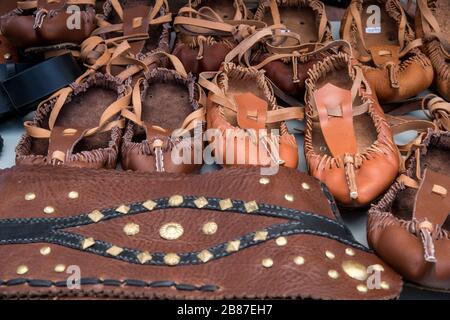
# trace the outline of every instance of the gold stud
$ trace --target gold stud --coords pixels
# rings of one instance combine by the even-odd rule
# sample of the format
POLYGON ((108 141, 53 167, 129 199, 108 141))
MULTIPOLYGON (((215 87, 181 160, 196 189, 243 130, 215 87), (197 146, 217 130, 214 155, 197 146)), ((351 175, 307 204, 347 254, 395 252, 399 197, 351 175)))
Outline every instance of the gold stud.
POLYGON ((278 237, 276 240, 276 244, 279 246, 285 246, 287 244, 287 240, 286 237, 278 237))
POLYGON ((88 214, 88 216, 92 221, 96 223, 97 222, 101 220, 104 216, 99 210, 96 210, 92 211, 92 212, 88 214))
POLYGON ((140 227, 138 224, 132 223, 127 223, 124 227, 123 229, 124 233, 128 236, 133 236, 137 235, 140 231, 140 227))
POLYGON ((51 248, 48 246, 44 246, 46 247, 42 247, 40 250, 40 254, 44 256, 46 256, 50 254, 51 252, 51 248))
POLYGON ((266 258, 262 260, 262 263, 263 267, 267 268, 271 268, 272 267, 274 263, 272 259, 270 258, 266 258))
POLYGON ((380 287, 384 290, 389 290, 390 286, 386 281, 382 281, 380 284, 380 287))
POLYGON ((58 273, 62 273, 66 270, 66 266, 63 264, 59 264, 55 266, 54 271, 58 273))
POLYGON ((345 273, 350 277, 357 280, 363 281, 367 279, 367 272, 366 267, 356 262, 350 261, 344 261, 342 264, 342 268, 345 273))
POLYGON ((16 272, 18 275, 22 275, 26 274, 29 270, 27 266, 25 265, 21 265, 17 268, 16 272))
POLYGON ((303 265, 305 263, 305 259, 301 256, 298 256, 294 258, 294 263, 297 265, 303 265))
POLYGON ((249 201, 251 202, 247 202, 244 204, 245 210, 246 208, 247 213, 251 213, 258 210, 259 208, 256 202, 257 201, 249 201))
POLYGON ((173 266, 179 264, 180 260, 180 258, 177 254, 173 253, 169 253, 164 256, 164 262, 168 265, 173 266))
POLYGON ((325 253, 326 257, 331 260, 335 258, 335 256, 333 252, 327 250, 325 253))
POLYGON ((148 253, 150 252, 144 251, 146 252, 143 252, 137 255, 137 257, 141 264, 144 264, 152 259, 152 256, 148 253))
POLYGON ((163 239, 170 240, 175 240, 179 238, 183 235, 184 231, 184 228, 179 224, 174 222, 170 222, 163 225, 160 229, 160 235, 163 239))
POLYGON ((226 251, 229 253, 238 251, 240 247, 240 240, 233 240, 235 241, 231 241, 227 244, 226 251))
POLYGON ((44 211, 45 214, 51 214, 55 213, 55 208, 51 206, 46 206, 48 207, 45 207, 43 211, 44 211))
POLYGON ((270 179, 266 177, 262 177, 261 179, 260 177, 259 183, 263 185, 266 185, 270 183, 270 179))
POLYGON ((151 200, 149 200, 145 202, 142 205, 142 206, 150 211, 154 210, 154 209, 157 205, 157 203, 151 200))
POLYGON ((208 204, 208 200, 204 197, 201 197, 197 198, 194 202, 195 206, 200 209, 204 207, 208 204))
POLYGON ((345 251, 346 254, 350 256, 354 256, 355 255, 355 251, 354 250, 350 248, 346 248, 345 251))
POLYGON ((295 201, 294 200, 294 195, 292 194, 285 194, 284 198, 288 201, 291 202, 295 201))
POLYGON ((266 240, 268 236, 268 232, 266 231, 257 231, 255 234, 254 239, 252 240, 257 241, 264 241, 266 240))
POLYGON ((197 256, 201 261, 205 263, 212 259, 214 257, 212 253, 207 250, 202 250, 197 256))
POLYGON ((25 200, 27 201, 31 201, 36 199, 36 194, 34 193, 27 193, 25 196, 25 200))
POLYGON ((95 244, 95 240, 91 237, 92 238, 87 238, 83 240, 81 244, 82 244, 82 249, 84 250, 94 245, 95 244))
POLYGON ((10 60, 12 56, 10 53, 5 53, 3 57, 4 57, 5 60, 10 60))
POLYGON ((360 285, 356 285, 358 286, 356 287, 359 292, 363 293, 367 293, 368 291, 368 290, 367 286, 366 286, 362 284, 358 284, 360 285))
POLYGON ((113 246, 109 248, 106 252, 107 253, 112 256, 117 256, 124 251, 123 250, 123 249, 117 246, 114 246, 113 244, 113 246))
POLYGON ((72 191, 68 193, 68 197, 71 199, 75 199, 79 198, 79 193, 76 191, 72 191))
POLYGON ((222 211, 223 210, 227 210, 233 207, 233 203, 232 203, 231 199, 224 199, 219 201, 219 205, 222 211))
POLYGON ((385 270, 383 266, 380 264, 373 264, 375 265, 371 265, 372 269, 379 272, 383 272, 385 270))
POLYGON ((125 205, 123 205, 119 206, 116 210, 116 212, 123 213, 121 214, 126 214, 130 211, 130 207, 129 207, 125 205))
POLYGON ((329 270, 328 272, 328 276, 333 279, 337 279, 339 277, 339 273, 335 270, 329 270))
POLYGON ((208 222, 204 224, 202 228, 203 233, 207 235, 212 235, 216 233, 218 229, 218 225, 214 222, 208 222))
POLYGON ((304 183, 301 184, 302 188, 305 190, 310 190, 310 185, 309 184, 304 182, 304 183))
POLYGON ((170 206, 174 207, 179 206, 183 203, 184 200, 182 196, 178 195, 174 195, 169 198, 169 202, 168 202, 170 206))

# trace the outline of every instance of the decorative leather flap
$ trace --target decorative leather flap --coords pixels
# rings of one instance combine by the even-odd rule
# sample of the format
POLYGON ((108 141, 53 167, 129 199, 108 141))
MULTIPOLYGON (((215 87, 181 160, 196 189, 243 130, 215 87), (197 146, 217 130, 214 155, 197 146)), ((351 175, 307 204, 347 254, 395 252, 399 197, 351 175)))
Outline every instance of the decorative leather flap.
POLYGON ((239 126, 244 129, 264 129, 266 124, 267 120, 268 103, 264 100, 249 92, 241 95, 235 95, 234 98, 237 104, 237 121, 239 126))
POLYGON ((434 171, 429 169, 425 169, 424 175, 415 199, 414 210, 413 214, 414 218, 420 222, 427 220, 435 225, 442 225, 445 221, 450 213, 450 176, 440 173, 434 171))
POLYGON ((51 131, 49 141, 48 156, 50 161, 55 159, 64 162, 67 155, 72 153, 74 147, 84 136, 87 130, 88 129, 82 128, 76 128, 74 127, 70 128, 66 128, 55 126, 51 131))
POLYGON ((345 154, 357 154, 357 146, 353 123, 353 112, 351 91, 337 87, 330 83, 328 83, 314 92, 314 98, 322 132, 328 147, 334 157, 339 157, 345 154))
POLYGON ((297 171, 283 168, 274 176, 261 177, 260 168, 252 166, 226 169, 201 175, 167 175, 105 170, 86 170, 56 166, 24 166, 0 171, 0 296, 64 298, 68 296, 105 298, 110 297, 193 298, 214 299, 228 297, 246 298, 307 297, 334 299, 384 299, 398 296, 402 284, 400 278, 377 257, 354 239, 351 233, 339 219, 336 204, 327 189, 318 180, 297 171), (374 289, 369 278, 374 269, 379 270, 383 288, 374 289), (74 281, 73 270, 77 270, 79 289, 68 286, 74 281))
MULTIPOLYGON (((149 16, 151 11, 151 7, 142 5, 129 8, 123 9, 123 31, 124 36, 130 36, 140 34, 148 33, 149 27, 149 16)), ((141 52, 145 44, 145 40, 130 42, 131 52, 135 54, 141 52)))
POLYGON ((48 10, 57 10, 59 11, 64 9, 66 5, 66 0, 37 0, 37 7, 40 8, 48 10))
POLYGON ((400 63, 399 62, 399 58, 400 48, 399 46, 385 45, 381 45, 379 46, 372 46, 369 48, 373 61, 376 66, 380 67, 384 65, 389 62, 396 64, 400 63))

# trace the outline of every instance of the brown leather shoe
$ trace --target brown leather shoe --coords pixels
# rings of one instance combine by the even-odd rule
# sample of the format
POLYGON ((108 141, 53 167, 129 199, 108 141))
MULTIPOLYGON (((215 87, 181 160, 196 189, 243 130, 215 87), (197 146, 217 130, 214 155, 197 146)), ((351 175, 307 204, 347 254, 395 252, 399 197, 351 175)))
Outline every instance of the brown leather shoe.
POLYGON ((106 168, 111 169, 116 167, 118 152, 124 122, 119 113, 131 103, 131 88, 118 83, 116 79, 100 73, 94 73, 81 81, 59 91, 38 107, 33 121, 25 123, 26 134, 22 138, 16 149, 16 164, 39 165, 46 164, 61 165, 88 168, 106 168))
POLYGON ((448 101, 450 101, 450 28, 448 15, 450 11, 450 4, 448 0, 417 0, 417 6, 415 20, 415 24, 417 36, 423 38, 425 51, 430 59, 432 63, 435 73, 435 86, 442 96, 448 101))
POLYGON ((262 0, 259 5, 255 14, 255 20, 260 20, 275 29, 273 37, 264 39, 263 45, 259 47, 253 58, 252 65, 258 69, 264 69, 268 78, 282 91, 292 96, 301 96, 304 92, 304 86, 307 75, 307 69, 327 55, 325 50, 316 51, 325 43, 333 40, 330 23, 327 18, 324 4, 317 0, 269 0, 262 0))
POLYGON ((16 9, 1 17, 0 27, 0 33, 10 40, 14 47, 21 48, 25 48, 35 46, 44 46, 67 43, 79 44, 89 36, 96 26, 94 5, 95 7, 95 0, 79 0, 75 1, 67 0, 56 1, 40 0, 35 1, 18 1, 16 9), (81 11, 80 26, 69 29, 68 24, 71 14, 66 11, 71 4, 76 4, 81 11))
POLYGON ((133 112, 124 111, 123 115, 130 120, 123 137, 121 166, 126 170, 151 172, 188 173, 200 167, 203 162, 195 163, 195 150, 202 152, 202 145, 203 123, 205 119, 205 107, 200 103, 201 91, 192 76, 187 74, 179 60, 174 56, 169 56, 174 63, 175 71, 164 68, 157 68, 145 74, 145 79, 140 79, 135 86, 133 94, 133 112), (194 129, 199 141, 196 145, 193 135, 194 129), (184 154, 186 162, 181 161, 184 154))
POLYGON ((208 129, 214 129, 209 139, 217 163, 228 165, 245 164, 269 166, 283 165, 292 168, 297 168, 298 159, 296 139, 293 135, 289 134, 285 121, 292 119, 298 119, 303 118, 303 110, 299 107, 283 108, 279 107, 270 85, 263 72, 250 68, 246 68, 230 63, 223 63, 221 71, 216 73, 210 72, 200 74, 199 84, 209 91, 207 106, 207 123, 208 129), (272 129, 278 130, 278 135, 270 131, 272 129))
POLYGON ((340 53, 326 58, 309 70, 306 82, 307 91, 305 97, 306 102, 305 153, 310 174, 325 183, 338 202, 344 206, 358 207, 367 205, 385 191, 397 176, 399 167, 399 153, 393 141, 392 134, 382 111, 363 74, 360 66, 356 64, 348 54, 340 53))
POLYGON ((450 290, 450 221, 448 217, 450 210, 450 132, 430 130, 423 139, 419 139, 411 151, 412 156, 408 162, 406 174, 401 176, 393 185, 379 203, 369 211, 368 230, 368 240, 371 246, 381 258, 394 268, 406 279, 428 288, 444 290, 450 290))
POLYGON ((380 101, 387 102, 402 100, 416 95, 430 86, 433 78, 433 72, 430 60, 420 51, 421 40, 416 38, 407 20, 406 14, 398 0, 353 0, 346 12, 341 24, 341 38, 351 43, 354 57, 358 59, 363 65, 363 70, 367 79, 380 101), (379 22, 377 18, 378 9, 380 13, 379 22))
POLYGON ((219 70, 220 66, 228 52, 234 47, 243 39, 255 31, 256 28, 260 28, 265 25, 260 22, 251 20, 252 14, 247 8, 243 0, 235 0, 217 1, 207 0, 205 1, 199 0, 189 1, 189 4, 179 10, 177 17, 174 20, 174 26, 177 32, 177 42, 173 54, 177 56, 182 62, 186 70, 194 74, 198 74, 204 71, 215 71, 219 70))

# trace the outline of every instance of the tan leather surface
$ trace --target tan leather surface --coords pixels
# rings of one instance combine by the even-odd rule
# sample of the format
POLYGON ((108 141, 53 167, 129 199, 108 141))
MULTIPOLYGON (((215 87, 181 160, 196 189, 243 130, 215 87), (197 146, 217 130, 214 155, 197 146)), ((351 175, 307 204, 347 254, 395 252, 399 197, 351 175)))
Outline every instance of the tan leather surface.
MULTIPOLYGON (((273 239, 221 258, 197 265, 167 266, 139 265, 99 255, 50 244, 51 253, 45 257, 39 253, 44 244, 0 245, 0 270, 2 281, 21 277, 65 282, 68 274, 54 272, 56 264, 77 265, 81 268, 81 277, 120 280, 133 279, 145 281, 169 281, 196 286, 215 285, 218 289, 212 292, 178 290, 174 287, 169 288, 96 285, 84 285, 75 295, 103 298, 115 296, 122 298, 260 298, 264 297, 334 299, 386 299, 398 296, 402 285, 400 278, 375 255, 355 249, 353 255, 346 254, 346 246, 334 240, 311 235, 286 236, 287 244, 279 247, 273 239), (388 289, 368 290, 364 292, 357 290, 357 285, 365 285, 366 281, 353 279, 343 271, 342 262, 353 262, 365 267, 376 264, 382 265, 381 280, 388 284, 388 289), (18 276, 15 271, 19 265, 25 265, 29 268, 27 274, 18 276), (267 258, 273 259, 273 266, 269 268, 262 267, 261 261, 267 258), (298 256, 304 257, 304 265, 296 265, 293 259, 298 256), (328 277, 329 270, 336 270, 340 276, 336 279, 328 277), (331 251, 335 256, 332 260, 326 257, 325 251, 331 251)), ((91 171, 57 167, 23 167, 0 171, 0 218, 43 217, 42 208, 51 205, 55 208, 55 213, 47 218, 72 216, 98 209, 118 206, 124 203, 169 197, 175 194, 236 199, 265 203, 317 213, 334 220, 328 201, 323 195, 317 180, 296 171, 282 168, 276 176, 269 177, 270 183, 266 185, 260 184, 259 168, 245 167, 201 175, 166 175, 97 170, 91 171), (79 199, 68 200, 66 194, 71 191, 79 191, 79 199), (24 201, 25 192, 36 192, 36 198, 32 201, 24 201), (287 201, 283 195, 288 192, 294 195, 294 202, 287 201), (310 184, 310 190, 304 190, 298 186, 304 182, 310 184)), ((252 214, 176 208, 144 213, 140 215, 128 215, 73 229, 71 231, 121 246, 163 252, 188 252, 192 250, 202 250, 210 245, 232 240, 246 232, 254 232, 287 219, 252 214), (162 225, 169 222, 176 222, 184 226, 184 233, 179 239, 170 241, 160 237, 159 231, 162 225), (123 226, 131 221, 140 225, 140 232, 132 237, 123 235, 123 226), (204 235, 201 230, 204 224, 213 221, 219 226, 215 235, 204 235)), ((74 294, 66 288, 54 288, 33 287, 26 285, 0 286, 0 296, 24 297, 33 296, 64 298, 74 294)))
MULTIPOLYGON (((419 190, 405 186, 398 181, 391 187, 383 198, 369 211, 368 230, 368 240, 369 244, 381 258, 389 264, 406 279, 424 287, 442 290, 450 291, 450 241, 448 234, 449 195, 442 193, 443 189, 433 187, 437 185, 449 189, 448 165, 449 159, 450 136, 448 132, 440 131, 433 132, 431 128, 421 142, 420 167, 424 171, 423 180, 419 186, 419 190), (425 243, 423 241, 421 228, 429 229, 431 236, 431 243, 434 248, 431 252, 435 258, 434 262, 426 261, 425 243), (436 194, 433 189, 441 192, 436 194)), ((416 181, 416 162, 415 157, 411 157, 407 165, 406 175, 416 181)))

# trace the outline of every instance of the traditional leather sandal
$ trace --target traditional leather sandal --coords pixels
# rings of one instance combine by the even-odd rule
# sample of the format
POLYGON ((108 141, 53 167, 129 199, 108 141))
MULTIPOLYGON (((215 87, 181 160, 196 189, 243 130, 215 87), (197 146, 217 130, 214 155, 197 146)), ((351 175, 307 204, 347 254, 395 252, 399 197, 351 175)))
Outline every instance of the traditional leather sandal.
POLYGON ((104 14, 98 17, 99 28, 93 31, 92 36, 83 43, 81 53, 83 60, 90 64, 100 56, 105 55, 105 51, 109 56, 107 66, 102 71, 112 75, 117 76, 120 80, 125 81, 129 75, 125 75, 125 69, 131 65, 139 65, 148 72, 150 67, 156 67, 156 65, 145 64, 143 61, 154 52, 160 51, 169 52, 169 23, 172 18, 166 1, 162 0, 155 1, 154 6, 149 6, 149 1, 139 0, 135 1, 123 0, 107 0, 104 5, 104 14))
POLYGON ((285 121, 293 119, 303 119, 303 110, 299 107, 279 108, 270 84, 262 72, 252 68, 247 68, 230 63, 224 63, 220 72, 207 72, 200 74, 199 84, 209 91, 207 106, 207 123, 208 129, 215 129, 209 137, 216 161, 220 164, 230 165, 243 164, 270 166, 277 166, 282 165, 292 168, 297 168, 298 161, 297 144, 294 136, 289 133, 285 121), (272 133, 271 129, 278 130, 279 135, 272 133))
POLYGON ((72 298, 117 299, 226 299, 234 298, 333 299, 395 299, 402 290, 402 278, 377 256, 356 241, 341 219, 334 200, 322 183, 307 174, 281 167, 277 175, 261 178, 259 167, 230 168, 201 175, 163 174, 51 167, 16 166, 10 169, 0 170, 0 298, 23 298, 68 299, 72 298), (67 286, 66 267, 77 265, 81 271, 80 287, 67 286))
POLYGON ((145 74, 145 79, 141 78, 134 87, 133 96, 133 111, 123 110, 122 115, 130 120, 127 126, 123 137, 122 152, 122 167, 127 170, 132 170, 150 172, 188 173, 200 167, 203 162, 195 163, 195 146, 201 152, 202 146, 203 123, 205 119, 205 102, 201 103, 202 90, 195 82, 194 78, 186 73, 180 61, 174 56, 168 55, 176 70, 171 70, 164 68, 157 68, 145 74), (191 134, 196 127, 200 131, 196 133, 200 143, 195 145, 195 141, 191 134), (186 162, 182 161, 183 152, 187 154, 186 162))
POLYGON ((0 30, 2 35, 8 38, 13 45, 18 48, 23 48, 61 44, 72 44, 76 45, 88 38, 96 26, 94 5, 96 4, 96 0, 61 0, 57 1, 45 0, 30 0, 25 1, 17 1, 17 9, 14 10, 1 17, 0 30), (76 5, 81 10, 80 21, 80 25, 73 28, 68 28, 68 22, 70 22, 70 13, 67 12, 67 8, 72 5, 76 5))
POLYGON ((247 8, 243 0, 209 1, 195 0, 191 1, 186 6, 180 9, 177 16, 174 20, 174 26, 177 32, 177 43, 173 52, 182 62, 188 72, 198 74, 204 71, 215 71, 219 70, 220 66, 228 52, 246 37, 254 32, 257 28, 261 28, 266 25, 258 21, 251 20, 252 14, 247 8))
POLYGON ((450 132, 428 130, 427 134, 419 136, 408 151, 411 156, 407 164, 407 170, 392 186, 380 202, 370 209, 368 224, 368 239, 371 246, 379 256, 396 270, 406 279, 427 288, 450 291, 450 197, 448 193, 450 189, 450 132))
POLYGON ((120 116, 122 110, 130 105, 131 99, 131 87, 119 83, 115 78, 99 73, 95 73, 59 91, 41 104, 36 112, 33 121, 25 123, 26 134, 22 138, 16 149, 16 163, 34 165, 48 164, 95 168, 115 168, 117 162, 119 147, 124 121, 120 116))
POLYGON ((275 27, 274 34, 270 39, 265 38, 264 44, 258 48, 253 57, 252 66, 258 69, 264 69, 268 78, 284 92, 292 96, 298 96, 303 94, 307 71, 313 64, 321 60, 326 54, 326 50, 317 51, 325 43, 333 40, 330 23, 327 18, 324 4, 317 0, 290 0, 286 1, 276 0, 262 0, 259 5, 255 14, 255 20, 263 21, 269 26, 281 26, 281 28, 275 27))
POLYGON ((406 14, 398 0, 353 0, 346 12, 341 24, 341 38, 351 43, 354 55, 363 65, 363 70, 370 84, 380 101, 387 102, 402 100, 416 95, 430 86, 433 79, 433 71, 430 60, 420 51, 422 40, 416 38, 407 20, 406 14))
POLYGON ((391 185, 398 173, 399 167, 399 152, 395 145, 390 128, 378 103, 361 69, 350 56, 344 53, 340 53, 328 57, 314 66, 308 73, 308 78, 306 82, 307 91, 305 96, 306 108, 305 112, 306 120, 304 150, 310 174, 326 184, 336 199, 342 206, 351 207, 359 207, 367 205, 378 197, 391 185))
POLYGON ((417 36, 423 38, 425 51, 430 59, 434 68, 435 74, 435 85, 440 94, 447 100, 450 101, 450 27, 448 15, 450 11, 450 3, 446 0, 417 0, 417 6, 415 20, 415 24, 417 36))

